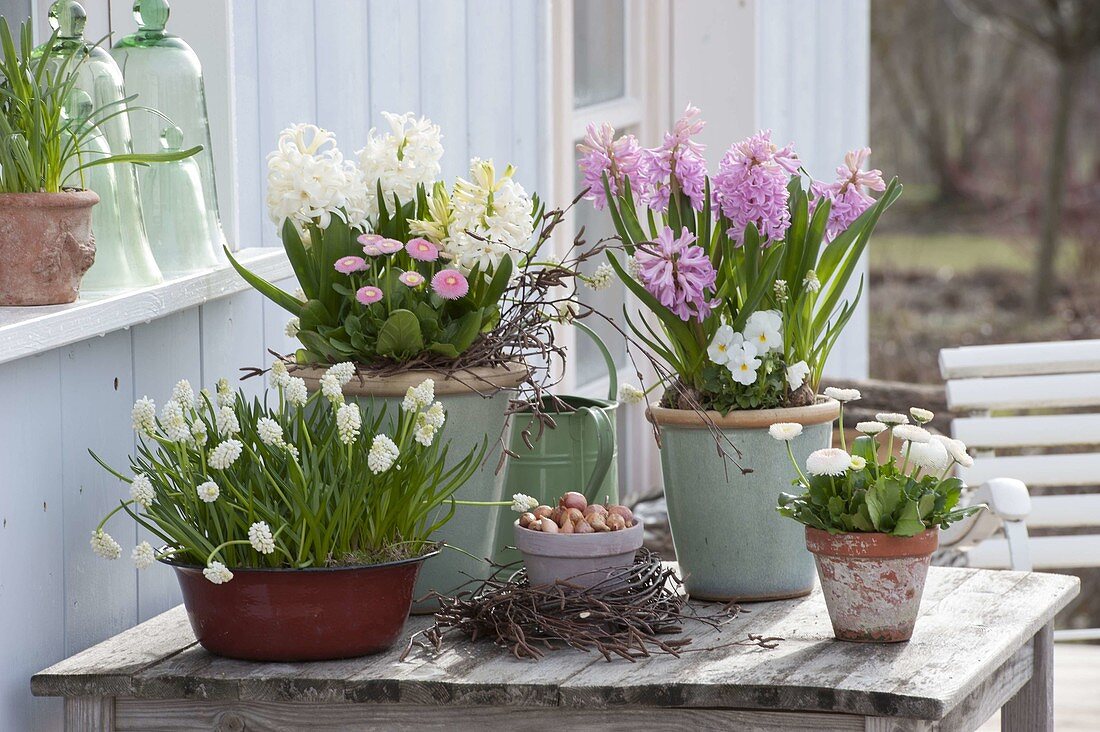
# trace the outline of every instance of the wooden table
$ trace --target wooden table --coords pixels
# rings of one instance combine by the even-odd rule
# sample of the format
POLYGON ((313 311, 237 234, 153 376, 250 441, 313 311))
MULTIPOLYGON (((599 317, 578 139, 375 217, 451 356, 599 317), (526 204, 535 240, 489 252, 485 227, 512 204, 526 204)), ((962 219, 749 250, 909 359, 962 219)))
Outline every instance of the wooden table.
MULTIPOLYGON (((947 568, 932 568, 914 638, 908 644, 882 645, 835 642, 820 592, 798 600, 748 605, 750 611, 717 632, 701 627, 691 629, 697 647, 704 648, 752 633, 786 638, 776 649, 736 647, 608 663, 600 657, 571 650, 553 653, 541 662, 522 661, 488 643, 451 642, 439 656, 414 651, 405 663, 398 660, 401 647, 377 656, 336 662, 289 664, 248 663, 213 657, 196 644, 181 606, 36 674, 31 681, 34 695, 65 696, 67 730, 163 732, 182 730, 463 730, 468 729, 721 730, 972 730, 1003 705, 1003 729, 1031 732, 1053 729, 1052 618, 1078 591, 1078 579, 1062 575, 947 568)), ((429 618, 413 618, 406 632, 426 627, 429 618)))

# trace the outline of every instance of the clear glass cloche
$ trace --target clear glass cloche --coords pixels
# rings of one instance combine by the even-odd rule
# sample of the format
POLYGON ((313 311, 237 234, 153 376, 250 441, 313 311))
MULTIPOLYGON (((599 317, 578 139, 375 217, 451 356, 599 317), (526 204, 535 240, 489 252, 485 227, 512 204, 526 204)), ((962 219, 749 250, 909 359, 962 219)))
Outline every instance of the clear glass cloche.
MULTIPOLYGON (((182 135, 182 148, 201 145, 204 149, 192 159, 197 167, 208 236, 205 247, 191 246, 188 251, 199 257, 189 269, 205 268, 210 257, 223 262, 222 248, 226 242, 220 221, 204 85, 200 61, 194 51, 183 39, 165 31, 170 12, 168 0, 136 0, 132 6, 139 30, 119 40, 111 50, 122 71, 128 94, 137 94, 140 104, 154 108, 167 117, 170 122, 152 115, 131 115, 134 143, 141 149, 158 150, 166 126, 178 128, 182 135)), ((156 198, 145 188, 150 179, 157 178, 161 184, 164 176, 150 168, 138 172, 144 199, 156 198)), ((162 266, 168 268, 165 243, 154 241, 154 252, 162 266)), ((149 228, 154 239, 165 236, 179 238, 169 232, 155 230, 150 220, 149 228)), ((176 255, 172 260, 172 270, 183 261, 176 255)))

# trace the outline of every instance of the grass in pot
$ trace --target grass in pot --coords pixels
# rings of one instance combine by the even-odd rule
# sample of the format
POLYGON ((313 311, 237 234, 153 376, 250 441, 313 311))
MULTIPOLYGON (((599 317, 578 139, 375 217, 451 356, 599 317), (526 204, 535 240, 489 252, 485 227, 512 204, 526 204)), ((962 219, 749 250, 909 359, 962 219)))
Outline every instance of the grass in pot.
MULTIPOLYGON (((804 473, 789 446, 802 430, 802 424, 781 423, 771 426, 771 436, 786 445, 789 457, 799 475, 794 484, 804 489, 800 495, 782 494, 777 505, 779 513, 805 525, 805 542, 815 561, 835 635, 839 640, 870 642, 897 642, 911 639, 932 554, 938 546, 939 530, 982 510, 983 506, 959 506, 964 483, 951 475, 956 465, 968 467, 974 463, 962 441, 931 433, 923 426, 935 416, 930 411, 914 407, 909 416, 898 413, 878 413, 875 420, 857 423, 856 430, 862 434, 847 446, 844 435, 843 407, 840 414, 840 446, 817 450, 806 457, 804 473), (895 440, 901 455, 894 455, 895 440)), ((825 391, 843 404, 861 398, 857 389, 829 389, 825 391)))
POLYGON ((213 395, 204 390, 197 396, 187 381, 180 381, 158 415, 153 401, 145 397, 134 405, 133 422, 141 441, 126 475, 95 459, 130 488, 130 496, 100 522, 90 539, 93 550, 107 559, 118 559, 122 549, 103 527, 114 516, 123 511, 164 544, 160 550, 143 541, 131 553, 139 569, 159 561, 172 566, 180 583, 188 615, 199 642, 213 653, 235 658, 272 661, 325 660, 385 651, 397 640, 412 604, 414 584, 423 563, 439 552, 430 536, 454 515, 454 494, 475 471, 486 447, 452 457, 444 433, 447 414, 428 379, 417 387, 413 398, 398 409, 362 409, 358 402, 345 400, 343 390, 353 376, 351 364, 336 365, 325 373, 323 390, 308 394, 304 381, 276 361, 263 401, 232 392, 222 379, 213 395))

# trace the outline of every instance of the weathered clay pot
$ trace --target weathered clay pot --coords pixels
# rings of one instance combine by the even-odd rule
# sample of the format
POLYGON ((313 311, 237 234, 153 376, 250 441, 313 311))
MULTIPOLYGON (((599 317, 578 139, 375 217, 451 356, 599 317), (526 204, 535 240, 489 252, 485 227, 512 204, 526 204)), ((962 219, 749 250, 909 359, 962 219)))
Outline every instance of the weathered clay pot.
POLYGON ((806 546, 815 557, 823 593, 836 636, 840 640, 864 642, 899 642, 911 639, 918 612, 931 556, 938 546, 939 529, 933 528, 911 537, 898 537, 880 533, 847 533, 833 534, 811 527, 806 527, 806 546))
POLYGON ((77 298, 81 279, 94 262, 95 246, 92 231, 92 207, 101 200, 94 191, 67 191, 58 193, 0 193, 0 306, 52 305, 72 302, 77 298))
POLYGON ((586 588, 603 583, 633 566, 635 554, 643 544, 644 528, 640 521, 629 528, 620 531, 585 534, 549 534, 520 527, 518 520, 513 523, 516 546, 522 555, 528 578, 532 585, 547 585, 566 580, 571 584, 586 588))
MULTIPOLYGON (((448 442, 448 467, 488 441, 486 456, 477 471, 455 494, 456 499, 481 502, 500 501, 503 494, 505 470, 498 470, 501 454, 500 445, 508 421, 507 410, 511 391, 525 380, 528 372, 524 366, 518 364, 507 367, 473 369, 456 373, 449 378, 431 370, 411 370, 385 377, 356 376, 344 388, 344 393, 357 399, 364 411, 370 413, 385 404, 388 414, 396 414, 408 388, 418 385, 426 378, 434 379, 436 398, 443 402, 448 416, 443 436, 448 442)), ((432 590, 448 595, 472 579, 486 579, 492 567, 480 558, 494 555, 500 513, 510 511, 507 507, 457 505, 452 519, 432 537, 432 541, 443 542, 469 553, 472 557, 449 548, 425 565, 415 590, 415 599, 423 598, 432 590)), ((293 373, 302 377, 311 391, 320 389, 319 380, 325 369, 297 367, 293 373)), ((439 606, 435 600, 414 604, 414 613, 433 613, 439 606)), ((450 510, 449 503, 439 509, 439 516, 450 510)))

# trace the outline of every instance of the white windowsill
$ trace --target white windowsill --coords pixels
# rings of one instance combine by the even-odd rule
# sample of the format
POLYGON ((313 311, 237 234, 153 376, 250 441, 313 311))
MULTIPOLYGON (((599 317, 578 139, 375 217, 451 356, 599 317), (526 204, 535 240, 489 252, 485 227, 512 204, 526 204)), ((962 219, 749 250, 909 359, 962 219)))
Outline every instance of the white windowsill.
MULTIPOLYGON (((34 307, 0 307, 0 364, 143 323, 220 298, 249 290, 249 286, 228 263, 221 266, 171 279, 155 286, 82 296, 72 304, 34 307)), ((234 253, 239 262, 264 279, 275 281, 294 275, 282 247, 244 249, 234 253)))

